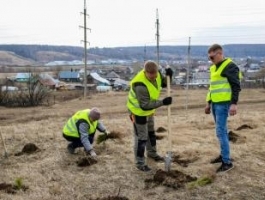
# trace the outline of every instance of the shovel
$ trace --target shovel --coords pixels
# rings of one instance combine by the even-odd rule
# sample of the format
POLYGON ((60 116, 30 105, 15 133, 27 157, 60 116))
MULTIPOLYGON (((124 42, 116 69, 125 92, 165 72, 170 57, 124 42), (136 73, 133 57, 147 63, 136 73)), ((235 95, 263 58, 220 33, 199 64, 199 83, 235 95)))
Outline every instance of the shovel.
MULTIPOLYGON (((169 172, 170 171, 172 156, 172 148, 171 131, 171 105, 168 105, 167 115, 168 131, 168 146, 169 148, 166 154, 165 159, 165 171, 169 172)), ((171 77, 167 76, 167 95, 169 98, 170 94, 170 78, 171 77)))

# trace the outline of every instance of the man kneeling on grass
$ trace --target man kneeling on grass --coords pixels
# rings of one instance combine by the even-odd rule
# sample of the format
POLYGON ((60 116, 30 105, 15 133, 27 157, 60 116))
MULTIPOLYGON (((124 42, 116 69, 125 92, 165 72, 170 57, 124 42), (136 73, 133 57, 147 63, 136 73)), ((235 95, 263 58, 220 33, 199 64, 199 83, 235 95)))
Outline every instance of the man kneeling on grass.
POLYGON ((98 121, 100 118, 100 111, 96 108, 92 108, 91 110, 89 109, 78 111, 68 120, 63 129, 63 136, 67 141, 72 142, 68 144, 67 149, 70 154, 74 154, 75 149, 79 147, 84 147, 85 152, 95 158, 97 156, 94 150, 92 145, 93 143, 96 130, 98 130, 103 133, 107 135, 108 133, 107 129, 106 129, 102 123, 102 122, 98 121))

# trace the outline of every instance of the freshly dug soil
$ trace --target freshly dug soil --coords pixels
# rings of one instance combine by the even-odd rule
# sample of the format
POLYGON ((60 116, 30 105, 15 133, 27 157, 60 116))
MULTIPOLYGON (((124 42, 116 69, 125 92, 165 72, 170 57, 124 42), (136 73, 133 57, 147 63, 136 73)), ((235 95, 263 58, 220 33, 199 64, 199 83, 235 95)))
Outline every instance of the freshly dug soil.
POLYGON ((7 193, 13 194, 16 193, 15 189, 14 189, 12 184, 2 183, 0 183, 0 192, 2 190, 6 192, 7 193))
POLYGON ((240 136, 232 131, 229 131, 228 135, 229 133, 229 141, 233 142, 234 144, 238 139, 239 137, 240 136))
POLYGON ((2 190, 7 193, 12 194, 14 194, 18 191, 16 190, 20 190, 20 189, 24 191, 25 191, 29 188, 27 186, 23 185, 22 184, 21 188, 18 188, 17 186, 10 184, 4 183, 0 183, 0 191, 2 190))
POLYGON ((248 129, 252 129, 254 128, 246 124, 244 124, 242 125, 235 130, 239 130, 248 129))
POLYGON ((161 140, 165 138, 165 136, 156 135, 156 140, 161 140))
POLYGON ((110 196, 106 197, 94 199, 90 199, 93 200, 129 200, 129 198, 120 196, 110 196))
POLYGON ((27 144, 23 147, 22 152, 25 153, 30 154, 35 152, 39 150, 39 148, 33 143, 29 143, 27 144))
POLYGON ((155 174, 153 178, 151 179, 146 179, 145 182, 147 185, 147 187, 149 187, 153 185, 155 186, 160 185, 162 185, 176 189, 178 189, 184 187, 186 183, 191 182, 197 180, 197 178, 196 177, 192 177, 181 172, 176 170, 172 170, 168 172, 159 169, 155 174))
POLYGON ((22 151, 14 154, 15 156, 19 156, 25 154, 31 154, 39 151, 40 149, 33 143, 28 143, 23 147, 22 151))
POLYGON ((158 127, 156 131, 158 133, 166 132, 168 130, 163 127, 158 127))
POLYGON ((82 157, 84 158, 80 158, 76 163, 77 163, 77 166, 82 167, 84 167, 92 165, 97 163, 97 160, 94 159, 89 157, 82 157))

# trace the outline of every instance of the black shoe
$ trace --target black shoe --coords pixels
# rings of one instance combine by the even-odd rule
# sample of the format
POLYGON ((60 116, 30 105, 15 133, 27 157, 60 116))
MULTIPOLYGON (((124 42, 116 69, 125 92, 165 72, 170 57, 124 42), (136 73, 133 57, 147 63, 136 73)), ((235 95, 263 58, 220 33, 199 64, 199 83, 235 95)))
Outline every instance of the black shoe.
POLYGON ((69 145, 68 143, 67 149, 70 154, 74 154, 75 153, 75 149, 71 143, 69 145))
POLYGON ((147 172, 151 171, 151 168, 150 168, 146 165, 142 166, 137 166, 137 170, 138 169, 142 171, 147 172))
POLYGON ((234 168, 233 164, 231 163, 227 164, 229 163, 226 163, 222 162, 222 165, 216 170, 217 174, 219 172, 225 172, 229 171, 234 168))
POLYGON ((222 162, 222 156, 220 155, 214 159, 213 158, 210 162, 211 164, 220 163, 222 162))
POLYGON ((148 157, 154 160, 156 162, 164 162, 165 161, 164 157, 158 155, 154 157, 148 157))
MULTIPOLYGON (((222 160, 222 156, 221 155, 216 158, 211 160, 210 163, 212 164, 224 162, 222 160)), ((229 160, 232 162, 235 160, 232 158, 229 160)))

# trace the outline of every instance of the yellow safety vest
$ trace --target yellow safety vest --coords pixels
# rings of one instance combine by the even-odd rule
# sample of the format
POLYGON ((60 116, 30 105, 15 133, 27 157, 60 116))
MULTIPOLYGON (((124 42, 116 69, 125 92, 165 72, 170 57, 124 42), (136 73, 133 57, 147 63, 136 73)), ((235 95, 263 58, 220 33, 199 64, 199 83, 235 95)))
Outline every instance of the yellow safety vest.
POLYGON ((227 58, 216 71, 216 65, 212 65, 210 68, 210 86, 209 91, 206 98, 206 101, 211 101, 214 103, 228 101, 232 100, 231 99, 232 94, 231 87, 226 77, 222 77, 221 74, 224 69, 228 64, 232 62, 233 61, 229 58, 227 58))
POLYGON ((241 82, 244 77, 242 71, 240 69, 239 74, 239 79, 241 82))
POLYGON ((156 79, 157 87, 157 88, 147 79, 145 75, 144 70, 141 70, 132 80, 130 83, 130 89, 127 101, 127 107, 134 115, 141 116, 148 116, 154 114, 155 110, 156 109, 148 110, 142 110, 138 101, 136 97, 136 95, 133 89, 133 84, 137 82, 140 82, 144 84, 147 88, 150 96, 150 100, 152 101, 156 101, 159 99, 161 88, 162 80, 161 75, 158 71, 158 75, 156 79))
POLYGON ((89 125, 88 135, 89 134, 94 134, 96 131, 97 126, 98 122, 97 120, 93 122, 90 122, 89 117, 90 109, 86 109, 77 112, 68 120, 63 129, 63 133, 68 136, 74 137, 78 138, 79 136, 78 130, 76 124, 78 121, 82 119, 86 121, 89 125))

